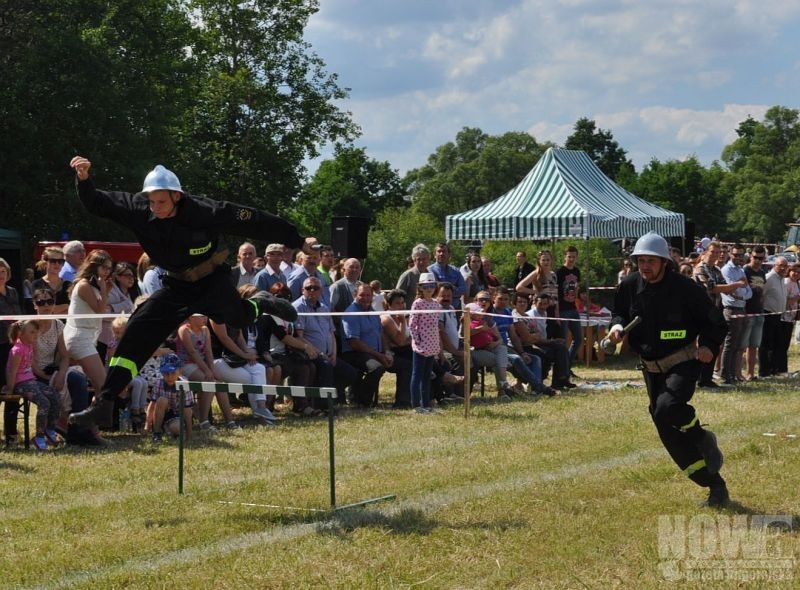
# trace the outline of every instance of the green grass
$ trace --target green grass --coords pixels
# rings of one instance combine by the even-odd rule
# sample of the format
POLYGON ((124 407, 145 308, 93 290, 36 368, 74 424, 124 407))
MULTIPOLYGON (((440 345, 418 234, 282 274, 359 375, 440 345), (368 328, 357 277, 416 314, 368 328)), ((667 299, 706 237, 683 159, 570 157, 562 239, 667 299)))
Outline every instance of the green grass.
MULTIPOLYGON (((705 493, 679 473, 662 447, 648 416, 645 389, 636 386, 604 391, 577 391, 557 398, 500 403, 477 400, 467 421, 459 405, 432 417, 388 410, 342 415, 336 420, 337 498, 339 505, 390 494, 397 499, 339 513, 247 507, 244 502, 323 510, 328 507, 327 421, 287 419, 276 429, 250 427, 241 432, 196 437, 186 450, 186 495, 177 495, 177 445, 155 445, 134 435, 111 436, 111 447, 101 451, 62 449, 42 454, 16 449, 0 453, 0 587, 87 588, 610 588, 659 588, 668 586, 660 570, 658 520, 660 515, 717 515, 697 505, 705 493)), ((800 439, 762 433, 800 434, 800 400, 794 379, 777 379, 718 394, 698 392, 694 399, 700 418, 716 432, 727 459, 723 470, 735 502, 724 514, 800 514, 800 439)), ((614 359, 602 368, 576 369, 584 379, 640 382, 631 360, 614 359)), ((797 559, 800 540, 796 529, 775 536, 770 542, 797 559)), ((792 569, 795 579, 780 585, 800 587, 800 567, 792 569)), ((387 402, 393 385, 388 379, 381 394, 387 402)))

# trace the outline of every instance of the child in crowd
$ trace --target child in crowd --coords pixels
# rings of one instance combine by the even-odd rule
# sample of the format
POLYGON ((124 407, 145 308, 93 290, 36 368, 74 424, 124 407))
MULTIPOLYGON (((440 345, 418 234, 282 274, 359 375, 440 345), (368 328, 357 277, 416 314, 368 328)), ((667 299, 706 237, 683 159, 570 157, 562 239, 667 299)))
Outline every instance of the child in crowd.
POLYGON ((59 394, 47 384, 36 379, 33 370, 34 347, 38 336, 39 324, 34 320, 22 320, 12 324, 8 333, 9 341, 14 343, 10 351, 6 367, 6 384, 8 393, 19 395, 37 406, 36 427, 36 434, 33 440, 34 447, 42 451, 47 450, 49 444, 56 447, 61 441, 55 429, 59 416, 61 399, 59 394))
MULTIPOLYGON (((183 365, 183 374, 189 381, 198 381, 213 382, 217 380, 216 376, 213 370, 214 362, 212 347, 211 334, 207 324, 207 316, 200 314, 193 314, 179 327, 176 342, 176 352, 183 365)), ((209 418, 212 401, 215 396, 226 423, 235 422, 228 395, 222 392, 202 392, 197 395, 198 402, 195 408, 200 430, 212 430, 209 418)))
POLYGON ((417 297, 411 307, 412 314, 409 322, 412 350, 411 403, 417 412, 427 414, 432 413, 430 391, 433 366, 435 360, 441 352, 441 345, 439 333, 439 314, 427 313, 414 314, 415 311, 438 310, 442 308, 433 297, 436 286, 436 280, 433 273, 421 273, 417 288, 417 297))
POLYGON ((180 379, 182 363, 176 354, 167 354, 162 357, 160 367, 160 377, 152 393, 154 411, 153 432, 153 442, 161 442, 164 430, 173 436, 178 436, 180 429, 180 420, 183 419, 185 424, 185 435, 187 440, 191 438, 194 398, 192 391, 185 391, 184 405, 181 409, 180 398, 180 392, 177 388, 176 383, 180 379))

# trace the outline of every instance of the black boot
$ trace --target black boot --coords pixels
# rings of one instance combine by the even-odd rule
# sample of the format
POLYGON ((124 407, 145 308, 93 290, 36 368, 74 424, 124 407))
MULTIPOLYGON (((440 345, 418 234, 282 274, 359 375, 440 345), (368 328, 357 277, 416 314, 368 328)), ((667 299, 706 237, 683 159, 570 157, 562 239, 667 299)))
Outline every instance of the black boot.
POLYGON ((724 481, 720 483, 712 484, 709 489, 709 495, 707 501, 705 502, 705 506, 713 508, 723 508, 728 504, 730 497, 727 487, 724 481))
POLYGON ((88 427, 95 425, 102 427, 110 427, 113 420, 114 401, 101 397, 96 399, 94 403, 83 411, 71 414, 69 417, 69 423, 78 426, 88 427))
POLYGON ((713 432, 705 430, 698 443, 698 447, 706 463, 707 472, 712 475, 718 474, 723 464, 723 455, 717 443, 716 437, 713 432))
POLYGON ((276 297, 265 291, 261 291, 250 297, 251 301, 255 301, 258 305, 259 315, 264 314, 273 315, 288 322, 292 322, 296 321, 298 316, 296 310, 289 301, 276 297))

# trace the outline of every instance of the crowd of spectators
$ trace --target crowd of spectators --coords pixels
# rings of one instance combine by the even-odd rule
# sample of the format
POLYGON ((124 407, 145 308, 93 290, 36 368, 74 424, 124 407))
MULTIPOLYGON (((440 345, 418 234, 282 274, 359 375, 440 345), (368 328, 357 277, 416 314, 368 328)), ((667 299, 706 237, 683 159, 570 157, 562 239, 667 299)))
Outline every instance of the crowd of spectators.
POLYGON ((673 259, 679 272, 693 279, 705 290, 712 301, 722 312, 728 325, 728 332, 721 350, 716 353, 714 362, 703 365, 698 383, 701 388, 718 389, 775 375, 788 374, 788 352, 797 318, 800 272, 800 265, 780 255, 773 257, 769 271, 765 266, 768 255, 764 245, 755 245, 748 249, 737 243, 725 243, 707 237, 699 242, 697 249, 684 258, 678 249, 673 249, 673 259))
MULTIPOLYGON (((569 246, 559 261, 550 250, 539 251, 530 263, 526 252, 517 252, 515 274, 508 288, 492 273, 492 260, 470 251, 461 268, 453 265, 447 243, 413 246, 407 267, 391 290, 363 280, 361 261, 353 257, 336 261, 330 248, 321 245, 304 254, 274 243, 259 256, 255 246, 247 241, 240 246, 229 278, 245 299, 262 289, 290 301, 300 314, 296 323, 265 315, 247 330, 237 330, 195 313, 168 340, 129 389, 129 402, 135 431, 149 430, 160 441, 166 401, 157 404, 152 392, 164 386, 164 376, 177 372, 189 380, 337 388, 339 405, 365 409, 378 406, 381 381, 386 373, 395 374, 392 407, 434 414, 436 405, 463 400, 465 356, 470 355, 473 385, 480 370, 492 374, 497 397, 504 401, 519 395, 553 395, 575 386, 572 367, 583 338, 580 319, 585 311, 598 311, 582 288, 578 249, 569 246), (472 312, 469 340, 465 345, 460 318, 466 308, 472 312), (413 308, 436 319, 416 322, 407 313, 413 308), (164 366, 177 371, 159 371, 160 357, 176 352, 164 366)), ((103 382, 108 361, 124 327, 124 321, 71 318, 64 322, 46 317, 69 310, 69 314, 132 313, 135 304, 159 288, 161 273, 144 255, 137 266, 123 261, 115 264, 104 250, 86 253, 79 241, 61 247, 47 247, 33 277, 25 275, 23 300, 9 282, 11 268, 0 258, 0 315, 22 314, 21 301, 41 317, 24 330, 34 334, 33 375, 59 394, 61 401, 57 429, 69 444, 104 445, 100 431, 67 426, 68 411, 79 411, 91 403, 92 385, 103 382)), ((787 372, 787 355, 800 296, 800 265, 777 256, 768 273, 764 267, 766 253, 762 245, 750 249, 709 240, 700 251, 683 258, 677 248, 673 253, 676 270, 696 281, 723 313, 730 329, 722 349, 701 375, 699 387, 716 388, 787 372)), ((200 431, 240 427, 234 408, 249 408, 259 425, 275 426, 277 412, 293 412, 299 417, 314 417, 324 410, 319 401, 301 396, 283 400, 264 394, 241 395, 201 392, 190 409, 200 431)), ((4 431, 11 439, 17 436, 17 404, 5 402, 4 431)), ((4 367, 12 346, 6 321, 0 330, 0 362, 4 367)), ((624 258, 618 280, 635 271, 634 261, 624 258)))

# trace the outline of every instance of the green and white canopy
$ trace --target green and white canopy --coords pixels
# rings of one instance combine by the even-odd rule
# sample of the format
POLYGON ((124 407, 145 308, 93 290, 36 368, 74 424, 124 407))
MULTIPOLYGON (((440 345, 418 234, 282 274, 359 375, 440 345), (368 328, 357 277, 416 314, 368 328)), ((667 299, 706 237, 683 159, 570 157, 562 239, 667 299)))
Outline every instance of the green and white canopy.
POLYGON ((535 240, 574 237, 636 238, 652 230, 665 237, 684 236, 684 216, 654 205, 637 197, 616 184, 603 174, 585 152, 550 148, 520 183, 498 199, 472 210, 446 217, 446 236, 448 240, 535 240))

